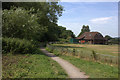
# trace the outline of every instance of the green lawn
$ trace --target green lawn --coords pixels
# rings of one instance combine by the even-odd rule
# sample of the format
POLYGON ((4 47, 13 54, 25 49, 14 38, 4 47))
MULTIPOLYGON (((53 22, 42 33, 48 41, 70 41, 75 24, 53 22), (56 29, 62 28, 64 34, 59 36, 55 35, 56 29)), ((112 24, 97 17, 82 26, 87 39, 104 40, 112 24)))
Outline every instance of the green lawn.
POLYGON ((60 57, 68 61, 77 67, 82 71, 86 73, 86 74, 90 76, 90 78, 118 78, 118 68, 114 66, 110 66, 105 64, 102 64, 95 62, 90 61, 82 60, 81 59, 70 56, 65 56, 61 55, 60 57))
POLYGON ((19 54, 15 55, 11 54, 3 54, 2 58, 3 60, 3 67, 2 72, 3 72, 2 74, 3 78, 66 78, 67 76, 67 75, 64 71, 59 64, 52 60, 48 57, 41 53, 42 54, 19 54))

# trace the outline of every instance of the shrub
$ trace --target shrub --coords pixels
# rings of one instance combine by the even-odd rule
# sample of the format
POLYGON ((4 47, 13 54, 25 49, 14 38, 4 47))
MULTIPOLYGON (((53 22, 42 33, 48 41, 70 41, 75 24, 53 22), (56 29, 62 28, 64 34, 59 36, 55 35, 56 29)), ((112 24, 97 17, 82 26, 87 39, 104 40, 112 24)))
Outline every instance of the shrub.
POLYGON ((26 10, 23 8, 11 7, 11 9, 9 10, 3 10, 2 15, 2 33, 3 35, 1 36, 6 37, 8 37, 17 38, 31 40, 36 40, 38 41, 42 39, 42 36, 44 36, 44 34, 47 30, 47 28, 46 27, 41 25, 37 22, 38 20, 37 14, 30 14, 32 13, 30 12, 35 10, 31 8, 30 10, 26 10))
POLYGON ((18 53, 22 54, 31 53, 35 53, 37 50, 38 49, 34 46, 36 45, 34 45, 29 41, 24 39, 14 38, 3 38, 2 41, 2 52, 5 53, 12 53, 17 54, 18 53))
POLYGON ((97 60, 97 56, 94 50, 92 51, 94 60, 97 60))

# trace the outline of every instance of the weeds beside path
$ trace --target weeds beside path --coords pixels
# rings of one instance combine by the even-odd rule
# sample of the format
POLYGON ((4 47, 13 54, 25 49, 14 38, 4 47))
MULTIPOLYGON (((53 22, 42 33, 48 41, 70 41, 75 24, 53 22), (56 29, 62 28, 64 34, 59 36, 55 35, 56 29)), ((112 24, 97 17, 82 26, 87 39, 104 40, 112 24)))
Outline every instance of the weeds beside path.
POLYGON ((5 78, 66 78, 67 76, 67 75, 59 64, 54 61, 42 53, 38 53, 40 54, 15 54, 17 55, 13 54, 3 54, 2 57, 2 66, 3 64, 2 73, 2 78, 8 80, 5 78))
POLYGON ((46 55, 50 57, 61 65, 62 67, 67 73, 70 78, 88 78, 87 74, 86 76, 84 72, 80 72, 80 70, 76 67, 70 63, 65 60, 62 59, 58 57, 51 53, 50 53, 43 48, 41 48, 41 52, 42 50, 46 55))

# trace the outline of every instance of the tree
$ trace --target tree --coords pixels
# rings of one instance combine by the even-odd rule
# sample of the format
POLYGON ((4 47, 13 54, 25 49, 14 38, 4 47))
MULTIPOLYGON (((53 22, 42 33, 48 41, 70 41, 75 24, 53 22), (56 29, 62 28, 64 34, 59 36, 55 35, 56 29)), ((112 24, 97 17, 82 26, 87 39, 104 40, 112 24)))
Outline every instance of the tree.
POLYGON ((33 14, 29 14, 30 11, 28 11, 22 8, 18 8, 14 7, 14 8, 9 9, 11 10, 3 10, 2 20, 3 28, 2 26, 3 30, 3 37, 9 37, 16 38, 27 39, 31 40, 36 38, 34 37, 39 37, 39 39, 41 35, 42 36, 44 32, 48 31, 47 30, 39 24, 38 25, 37 18, 38 20, 37 15, 33 14), (36 36, 36 35, 40 30, 39 36, 36 36))
POLYGON ((108 40, 112 39, 112 37, 108 35, 107 35, 104 37, 108 40))
MULTIPOLYGON (((32 30, 36 32, 34 36, 34 40, 35 39, 39 41, 46 41, 57 40, 58 36, 57 38, 57 32, 54 30, 57 30, 57 26, 56 23, 58 19, 58 17, 62 16, 63 7, 60 5, 58 5, 58 2, 29 2, 25 3, 27 2, 3 2, 2 9, 7 11, 8 13, 12 11, 12 12, 16 14, 15 15, 13 14, 9 14, 3 15, 3 20, 5 20, 4 24, 3 22, 4 28, 5 28, 3 32, 4 32, 3 36, 13 37, 17 37, 21 38, 21 35, 26 36, 23 34, 25 34, 30 37, 30 34, 29 34, 26 32, 24 33, 24 29, 18 29, 18 23, 20 28, 21 27, 23 26, 21 25, 25 25, 24 28, 28 28, 33 29, 31 27, 32 25, 35 29, 35 26, 32 24, 35 24, 39 29, 36 30, 38 31, 32 30), (34 19, 33 20, 29 18, 27 18, 27 16, 30 17, 33 15, 35 15, 35 19, 33 16, 34 19), (19 12, 18 9, 16 9, 21 7, 23 9, 22 12, 19 12), (31 26, 30 24, 30 22, 27 22, 29 19, 34 22, 36 23, 33 23, 31 22, 31 26), (26 27, 25 23, 29 23, 29 27, 28 26, 26 27), (14 31, 8 30, 6 29, 8 28, 13 30, 14 31), (20 18, 18 18, 20 15, 21 14, 22 17, 20 18), (15 13, 18 11, 19 13, 15 13), (10 24, 10 25, 9 26, 8 21, 10 24), (8 34, 8 32, 10 33, 12 34, 8 34), (14 27, 15 29, 11 28, 14 27), (15 24, 13 25, 11 25, 11 24, 15 24), (16 8, 14 8, 15 6, 16 8), (25 13, 26 11, 26 15, 25 13), (10 19, 11 17, 11 21, 10 19), (24 18, 26 19, 23 19, 24 18), (19 32, 16 32, 17 31, 19 32), (15 36, 12 36, 13 35, 15 36)), ((26 30, 29 31, 31 30, 26 30)), ((34 34, 31 34, 31 36, 32 35, 34 34)))
POLYGON ((118 38, 113 38, 109 40, 108 43, 109 44, 120 44, 119 41, 120 43, 120 39, 118 38))
POLYGON ((58 2, 27 2, 6 2, 2 4, 3 8, 3 37, 8 37, 23 38, 31 40, 42 41, 58 41, 60 37, 62 39, 67 39, 71 37, 75 37, 74 33, 70 30, 66 30, 66 28, 61 26, 59 26, 56 24, 58 19, 58 17, 62 16, 63 7, 60 5, 58 5, 58 2))
POLYGON ((83 25, 80 33, 78 36, 78 37, 84 33, 85 32, 90 32, 89 26, 87 25, 88 26, 83 25))
POLYGON ((39 18, 38 22, 39 20, 40 22, 38 23, 45 25, 45 26, 49 24, 46 24, 50 22, 57 23, 58 17, 62 16, 63 8, 61 5, 58 5, 58 2, 3 2, 2 8, 3 10, 6 9, 10 10, 10 8, 14 6, 15 7, 22 7, 27 10, 30 10, 32 8, 35 10, 30 12, 34 14, 35 13, 37 13, 37 15, 39 18))
POLYGON ((68 36, 66 37, 69 38, 75 38, 75 37, 74 33, 70 30, 66 30, 68 31, 66 32, 68 36))

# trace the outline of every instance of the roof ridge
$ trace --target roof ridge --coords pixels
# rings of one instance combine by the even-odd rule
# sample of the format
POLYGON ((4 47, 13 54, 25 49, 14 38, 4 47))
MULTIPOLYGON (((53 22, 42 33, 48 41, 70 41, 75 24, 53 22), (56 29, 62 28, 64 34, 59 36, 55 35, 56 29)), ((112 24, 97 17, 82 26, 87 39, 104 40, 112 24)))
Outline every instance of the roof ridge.
POLYGON ((89 39, 93 39, 94 38, 96 34, 102 34, 98 32, 85 32, 80 36, 75 39, 83 39, 81 38, 89 39))

